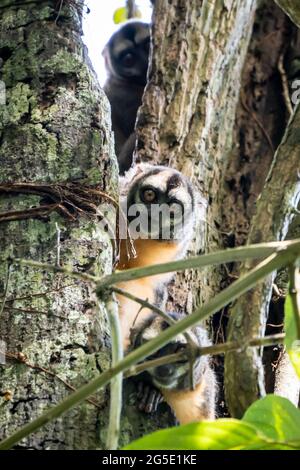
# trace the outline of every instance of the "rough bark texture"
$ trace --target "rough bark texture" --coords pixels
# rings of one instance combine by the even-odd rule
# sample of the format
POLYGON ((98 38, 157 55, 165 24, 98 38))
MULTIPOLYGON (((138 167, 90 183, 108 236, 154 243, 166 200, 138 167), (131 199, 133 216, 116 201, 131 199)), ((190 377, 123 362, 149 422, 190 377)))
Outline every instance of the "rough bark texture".
MULTIPOLYGON (((6 85, 7 97, 6 106, 0 106, 0 184, 30 182, 64 186, 68 182, 96 186, 111 195, 115 195, 117 186, 117 168, 113 151, 107 101, 86 64, 85 50, 81 41, 81 2, 65 2, 59 16, 56 1, 11 1, 0 5, 0 56, 3 60, 2 79, 6 85)), ((104 306, 97 308, 91 287, 82 282, 44 271, 13 266, 7 288, 6 303, 0 319, 0 339, 5 341, 7 353, 16 355, 21 352, 31 364, 46 368, 77 388, 108 367, 110 359, 110 346, 104 306)), ((61 232, 60 239, 61 263, 81 272, 110 273, 112 266, 112 245, 108 235, 97 222, 98 218, 81 215, 74 221, 68 220, 61 211, 53 211, 46 216, 27 219, 20 214, 15 221, 0 224, 1 254, 2 260, 9 255, 55 264, 57 252, 57 226, 61 232)), ((4 437, 65 397, 71 391, 58 378, 13 360, 7 360, 6 365, 0 365, 0 438, 4 437)), ((94 398, 98 405, 84 403, 22 442, 18 447, 34 449, 85 449, 103 446, 107 421, 107 390, 102 390, 94 398)), ((1 214, 10 211, 24 211, 51 203, 46 195, 8 193, 0 196, 1 214)), ((0 288, 2 299, 7 283, 7 263, 1 262, 0 288)), ((71 206, 66 205, 75 217, 71 206)))
MULTIPOLYGON (((257 13, 253 35, 245 66, 239 112, 237 114, 237 140, 239 144, 236 154, 232 156, 227 189, 228 205, 230 209, 224 212, 225 230, 231 227, 235 218, 237 225, 235 243, 252 243, 285 238, 293 215, 293 211, 299 197, 299 185, 297 171, 299 164, 296 142, 298 129, 298 117, 296 116, 286 137, 286 141, 282 144, 274 161, 267 182, 263 184, 274 153, 283 133, 288 113, 284 96, 283 76, 279 66, 280 61, 285 64, 286 69, 285 73, 288 80, 294 57, 293 46, 297 40, 298 33, 282 12, 268 1, 263 3, 257 13), (253 217, 254 203, 262 190, 263 192, 257 203, 257 210, 253 217), (248 226, 251 232, 247 236, 248 226)), ((240 417, 251 403, 265 392, 263 372, 260 353, 254 349, 241 354, 229 353, 226 357, 226 389, 229 407, 232 415, 240 417)), ((237 302, 231 312, 229 327, 228 338, 243 341, 247 337, 262 334, 265 329, 271 296, 273 275, 267 283, 250 292, 237 302)), ((243 269, 249 268, 251 264, 246 264, 243 269)))
MULTIPOLYGON (((0 223, 1 260, 10 255, 55 264, 58 258, 57 237, 60 230, 60 262, 83 273, 106 274, 111 271, 114 257, 111 240, 94 214, 85 215, 86 201, 81 201, 83 212, 76 211, 73 205, 64 199, 64 189, 72 182, 75 196, 79 195, 80 185, 91 186, 117 198, 118 172, 113 149, 108 102, 89 67, 85 49, 81 40, 82 2, 65 1, 61 10, 60 3, 53 0, 35 1, 7 1, 0 9, 0 56, 3 60, 1 80, 5 83, 7 94, 6 106, 0 106, 0 184, 32 182, 58 188, 62 204, 57 211, 44 212, 35 218, 28 218, 27 210, 38 209, 53 202, 49 194, 49 186, 39 194, 1 192, 0 197, 0 215, 8 214, 16 220, 0 223), (15 216, 11 211, 24 211, 15 216), (69 216, 76 216, 74 220, 69 220, 69 216)), ((110 366, 110 340, 104 304, 97 307, 91 286, 79 281, 42 271, 14 266, 9 277, 5 307, 0 319, 0 340, 5 341, 7 354, 24 354, 30 364, 45 368, 76 388, 110 366)), ((56 377, 13 360, 0 367, 0 439, 35 417, 70 393, 69 388, 56 377)), ((97 405, 84 403, 22 442, 19 448, 46 449, 80 449, 103 448, 107 438, 109 390, 102 390, 93 398, 97 405)), ((167 408, 151 420, 145 415, 137 411, 135 388, 131 382, 125 385, 125 405, 122 420, 121 445, 175 421, 167 408)), ((0 295, 2 304, 7 282, 7 263, 1 263, 0 295)))
POLYGON ((298 27, 300 27, 300 6, 298 2, 294 0, 275 0, 276 2, 287 14, 298 27))
MULTIPOLYGON (((300 108, 298 107, 289 125, 286 135, 275 156, 269 175, 257 204, 257 210, 251 222, 250 232, 247 240, 249 244, 258 242, 285 239, 288 230, 300 198, 300 184, 299 175, 300 167, 298 147, 299 143, 300 115, 300 108)), ((227 388, 227 395, 228 403, 232 416, 241 417, 250 404, 265 393, 263 370, 261 363, 261 353, 256 350, 250 349, 242 353, 227 353, 225 363, 225 384, 227 388)), ((243 342, 246 337, 253 337, 264 334, 272 291, 272 284, 276 274, 272 274, 266 281, 250 291, 239 299, 231 310, 229 325, 228 339, 243 342)), ((254 264, 249 262, 243 266, 242 271, 249 269, 254 264)))
MULTIPOLYGON (((198 207, 198 224, 194 252, 206 251, 221 245, 220 224, 220 188, 222 184, 222 176, 228 153, 231 148, 235 111, 240 89, 240 77, 251 31, 256 2, 252 0, 244 0, 224 2, 219 1, 215 2, 196 0, 187 2, 180 0, 170 3, 165 0, 158 0, 155 5, 153 36, 154 44, 150 80, 147 86, 137 125, 138 135, 137 160, 148 160, 176 167, 192 178, 201 197, 198 207)), ((194 302, 205 301, 220 288, 220 273, 205 269, 202 273, 186 274, 185 290, 181 281, 181 289, 172 289, 172 303, 190 312, 194 302)))
MULTIPOLYGON (((256 8, 256 0, 218 1, 157 0, 155 4, 153 61, 150 76, 138 122, 138 159, 175 166, 193 179, 200 196, 197 232, 193 251, 201 252, 245 242, 256 199, 262 188, 274 152, 284 131, 287 115, 277 118, 284 102, 277 65, 284 43, 294 35, 282 13, 272 11, 271 0, 267 2, 269 11, 266 19, 259 10, 244 74, 242 97, 238 105, 241 78, 256 8), (239 133, 233 132, 237 121, 239 133)), ((111 195, 116 193, 117 173, 111 142, 107 103, 83 61, 84 51, 80 38, 80 10, 77 3, 66 0, 58 18, 57 1, 3 1, 0 8, 0 56, 3 60, 2 76, 7 88, 7 105, 0 108, 0 156, 1 160, 0 183, 31 182, 63 185, 68 182, 95 186, 111 195)), ((109 366, 110 352, 104 305, 97 309, 90 287, 78 281, 43 271, 14 267, 9 277, 6 262, 0 265, 2 302, 8 280, 6 304, 0 319, 0 339, 7 342, 7 353, 24 353, 30 363, 49 369, 76 387, 109 366)), ((12 244, 14 256, 55 263, 57 258, 57 225, 61 232, 60 240, 61 262, 84 272, 106 273, 111 270, 113 254, 109 238, 94 217, 86 217, 82 214, 74 221, 67 220, 61 210, 45 216, 0 224, 1 259, 10 254, 12 244)), ((66 386, 56 378, 26 365, 11 361, 0 367, 0 438, 31 419, 68 393, 66 386)), ((106 436, 107 414, 107 391, 101 391, 95 398, 100 406, 82 404, 22 443, 21 447, 43 449, 103 447, 106 436)), ((217 269, 183 275, 171 289, 170 306, 190 313, 195 302, 204 302, 223 286, 224 273, 217 269)), ((136 411, 135 387, 129 380, 125 387, 125 406, 122 421, 121 444, 172 422, 167 408, 161 408, 160 413, 150 419, 136 411)), ((38 207, 49 203, 49 198, 34 194, 5 194, 0 197, 1 213, 38 207)), ((294 125, 296 132, 283 143, 294 151, 299 129, 297 116, 294 125)), ((245 374, 253 364, 249 364, 238 371, 245 374)))
MULTIPOLYGON (((156 1, 153 36, 154 40, 152 68, 138 121, 138 133, 137 160, 149 160, 177 167, 193 179, 202 197, 198 215, 199 224, 194 251, 213 250, 217 246, 236 246, 246 242, 257 199, 263 188, 276 149, 280 143, 289 117, 283 81, 293 79, 298 56, 297 52, 298 36, 291 23, 281 10, 269 0, 260 4, 252 30, 252 21, 257 2, 172 2, 156 1), (252 37, 247 57, 245 55, 251 33, 252 37)), ((176 289, 177 283, 170 290, 170 306, 190 312, 196 300, 203 302, 232 280, 226 273, 210 269, 195 274, 186 273, 183 280, 180 275, 180 289, 176 289)), ((225 340, 222 329, 216 326, 218 339, 225 340)), ((238 363, 234 382, 238 385, 245 382, 238 377, 238 363)), ((253 364, 248 363, 243 370, 245 377, 253 364)), ((281 187, 281 175, 278 171, 278 178, 274 185, 281 187)), ((280 217, 285 215, 281 212, 275 217, 281 225, 280 217)), ((215 324, 224 316, 222 311, 215 324)), ((277 235, 273 232, 266 240, 277 235)), ((257 368, 255 379, 257 392, 257 368)), ((257 241, 253 235, 252 241, 257 241)))

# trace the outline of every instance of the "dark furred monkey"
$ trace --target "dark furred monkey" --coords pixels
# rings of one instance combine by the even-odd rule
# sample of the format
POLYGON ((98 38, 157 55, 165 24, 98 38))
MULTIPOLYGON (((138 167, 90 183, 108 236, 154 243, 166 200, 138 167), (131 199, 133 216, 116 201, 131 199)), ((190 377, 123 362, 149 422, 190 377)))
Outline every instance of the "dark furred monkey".
MULTIPOLYGON (((117 269, 122 270, 153 265, 183 258, 185 256, 194 232, 195 206, 196 202, 193 187, 187 178, 181 173, 171 168, 141 163, 130 169, 120 181, 121 202, 129 224, 128 228, 133 241, 137 256, 128 258, 127 239, 121 239, 120 258, 117 269)), ((153 304, 160 304, 167 284, 173 277, 175 273, 166 273, 119 283, 118 287, 153 304)), ((119 303, 119 312, 123 338, 124 350, 126 351, 130 343, 130 332, 132 328, 145 320, 152 313, 147 309, 140 309, 140 304, 122 296, 117 296, 119 303)))
POLYGON ((131 20, 121 26, 119 30, 114 33, 105 47, 103 53, 108 74, 108 78, 104 86, 104 90, 110 102, 111 107, 112 125, 115 136, 115 148, 121 174, 128 170, 132 162, 132 154, 134 150, 135 142, 135 135, 134 130, 138 108, 141 104, 142 97, 147 78, 150 41, 150 25, 141 21, 131 20))
MULTIPOLYGON (((209 362, 210 360, 208 356, 202 356, 194 361, 193 368, 194 390, 190 390, 190 365, 187 359, 153 368, 143 373, 142 378, 147 385, 143 389, 147 395, 141 397, 143 402, 148 406, 148 400, 154 401, 154 408, 159 400, 153 386, 157 388, 173 411, 180 424, 186 424, 203 420, 213 420, 215 416, 216 388, 215 376, 209 362)), ((136 348, 156 337, 169 326, 164 319, 155 314, 150 317, 132 333, 132 349, 136 348)), ((187 348, 187 341, 184 335, 180 334, 161 349, 151 356, 151 359, 159 358, 171 354, 178 352, 183 351, 187 348)), ((189 330, 189 334, 199 347, 208 346, 210 343, 206 332, 204 328, 200 326, 196 326, 189 330)), ((185 317, 181 314, 175 313, 168 314, 177 321, 185 317)))

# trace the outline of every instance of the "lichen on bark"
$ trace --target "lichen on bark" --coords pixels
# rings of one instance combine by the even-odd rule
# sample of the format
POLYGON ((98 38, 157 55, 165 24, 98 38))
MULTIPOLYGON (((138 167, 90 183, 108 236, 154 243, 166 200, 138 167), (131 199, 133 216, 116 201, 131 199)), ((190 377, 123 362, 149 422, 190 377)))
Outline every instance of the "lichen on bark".
MULTIPOLYGON (((63 185, 72 182, 79 185, 94 186, 113 197, 117 197, 117 167, 112 144, 108 102, 89 67, 81 36, 82 2, 65 2, 59 17, 55 1, 23 2, 20 6, 16 0, 0 7, 0 55, 2 59, 1 78, 6 87, 6 104, 0 107, 0 184, 33 182, 38 184, 63 185)), ((92 287, 81 281, 75 281, 63 275, 12 265, 7 291, 6 301, 0 320, 1 324, 0 337, 6 344, 6 353, 18 356, 21 352, 30 364, 47 369, 76 388, 85 383, 110 365, 110 342, 104 304, 97 305, 92 287)), ((84 211, 73 221, 64 217, 62 212, 54 211, 43 217, 5 222, 0 225, 1 253, 2 261, 10 255, 56 264, 57 260, 58 229, 60 233, 60 262, 82 272, 90 271, 98 275, 111 272, 113 253, 111 240, 100 224, 98 218, 85 215, 84 211)), ((65 384, 55 377, 15 360, 8 359, 5 365, 0 365, 1 387, 0 439, 6 436, 70 393, 65 384)), ((83 449, 103 447, 104 439, 99 429, 107 426, 107 390, 101 390, 94 398, 98 406, 85 402, 20 443, 19 448, 46 449, 83 449)), ((48 204, 47 196, 22 193, 0 194, 0 212, 20 211, 48 204)), ((0 286, 2 298, 7 284, 7 262, 2 262, 0 286)))

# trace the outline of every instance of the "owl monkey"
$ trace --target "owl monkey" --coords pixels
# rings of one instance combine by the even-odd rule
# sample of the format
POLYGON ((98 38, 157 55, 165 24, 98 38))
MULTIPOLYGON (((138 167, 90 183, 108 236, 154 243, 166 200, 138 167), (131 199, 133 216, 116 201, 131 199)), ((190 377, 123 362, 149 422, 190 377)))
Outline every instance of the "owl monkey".
POLYGON ((147 74, 149 58, 150 38, 150 25, 141 21, 134 20, 130 20, 125 23, 112 35, 103 51, 108 78, 104 86, 104 90, 109 100, 111 107, 112 128, 114 132, 115 140, 115 149, 119 164, 120 175, 124 173, 131 166, 136 137, 134 131, 138 108, 140 107, 144 90, 147 80, 147 74))
MULTIPOLYGON (((193 363, 191 372, 189 359, 180 359, 176 362, 155 367, 145 371, 140 379, 140 409, 145 410, 150 403, 152 408, 147 411, 154 411, 162 396, 172 409, 178 421, 182 424, 204 420, 211 420, 215 419, 216 387, 215 375, 210 363, 210 358, 206 356, 199 356, 193 363), (192 371, 193 376, 194 390, 190 385, 190 375, 192 371)), ((134 349, 157 337, 160 333, 169 327, 168 323, 158 315, 153 314, 135 329, 132 334, 132 345, 134 349)), ((186 336, 180 333, 165 346, 147 359, 156 359, 171 354, 187 351, 188 346, 186 336)), ((210 345, 206 330, 202 326, 198 325, 188 330, 189 336, 199 348, 210 345)), ((179 313, 168 313, 172 319, 178 321, 185 316, 179 313)))
MULTIPOLYGON (((122 238, 120 249, 120 258, 117 268, 119 270, 149 266, 176 260, 184 257, 193 236, 195 213, 195 195, 191 183, 182 173, 171 168, 141 163, 130 169, 120 181, 121 203, 128 222, 128 229, 136 251, 136 257, 128 256, 128 240, 122 238)), ((167 273, 119 283, 118 287, 153 304, 162 305, 166 287, 175 273, 167 273)), ((118 296, 120 319, 125 352, 129 348, 131 330, 151 315, 151 311, 145 308, 141 310, 140 304, 120 295, 118 296)))

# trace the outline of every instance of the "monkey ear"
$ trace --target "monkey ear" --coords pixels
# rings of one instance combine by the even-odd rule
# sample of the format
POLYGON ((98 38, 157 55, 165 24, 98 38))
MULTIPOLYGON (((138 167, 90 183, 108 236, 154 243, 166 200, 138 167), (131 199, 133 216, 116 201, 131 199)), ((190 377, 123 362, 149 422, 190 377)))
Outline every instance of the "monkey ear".
POLYGON ((106 58, 107 52, 107 47, 106 45, 102 51, 102 53, 101 53, 104 58, 106 58))

